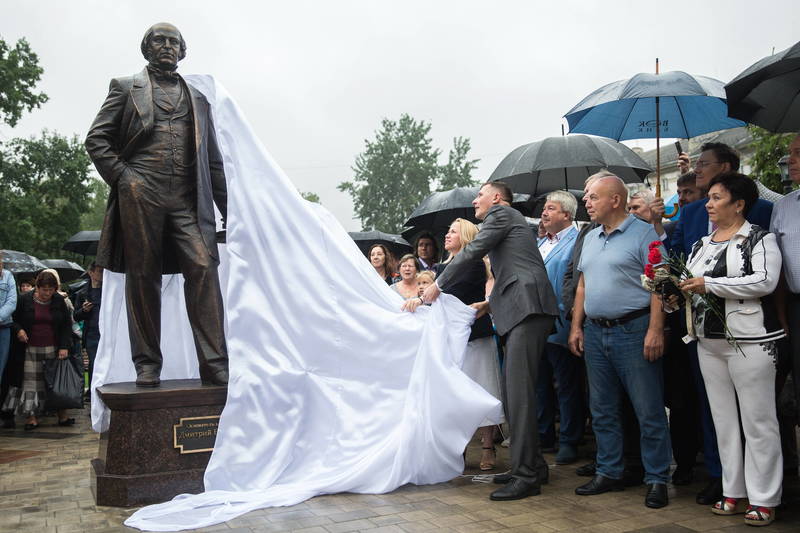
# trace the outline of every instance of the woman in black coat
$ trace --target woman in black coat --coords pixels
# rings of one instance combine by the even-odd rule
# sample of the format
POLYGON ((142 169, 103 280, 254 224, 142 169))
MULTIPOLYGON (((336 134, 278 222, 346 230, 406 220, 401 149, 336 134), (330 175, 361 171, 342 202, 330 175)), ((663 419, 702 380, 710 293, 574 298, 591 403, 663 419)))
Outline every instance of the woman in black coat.
MULTIPOLYGON (((13 316, 14 320, 13 332, 18 340, 26 345, 22 386, 18 411, 27 417, 25 429, 32 430, 38 427, 38 417, 44 409, 46 388, 44 378, 43 363, 45 359, 66 358, 72 345, 71 328, 72 322, 71 315, 64 297, 57 292, 59 280, 51 273, 43 270, 36 279, 35 290, 21 296, 13 316)), ((59 425, 64 426, 74 424, 74 419, 67 418, 66 410, 58 410, 59 425)))

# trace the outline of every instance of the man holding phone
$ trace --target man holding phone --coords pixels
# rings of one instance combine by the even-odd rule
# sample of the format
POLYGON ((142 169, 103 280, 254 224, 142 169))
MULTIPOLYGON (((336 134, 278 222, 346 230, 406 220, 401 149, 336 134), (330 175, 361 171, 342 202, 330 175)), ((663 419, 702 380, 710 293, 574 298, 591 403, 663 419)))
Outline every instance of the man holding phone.
POLYGON ((89 362, 89 377, 90 391, 94 363, 100 339, 99 321, 102 293, 103 268, 93 262, 88 270, 89 282, 77 292, 75 297, 73 318, 77 322, 84 321, 82 343, 88 354, 89 362))

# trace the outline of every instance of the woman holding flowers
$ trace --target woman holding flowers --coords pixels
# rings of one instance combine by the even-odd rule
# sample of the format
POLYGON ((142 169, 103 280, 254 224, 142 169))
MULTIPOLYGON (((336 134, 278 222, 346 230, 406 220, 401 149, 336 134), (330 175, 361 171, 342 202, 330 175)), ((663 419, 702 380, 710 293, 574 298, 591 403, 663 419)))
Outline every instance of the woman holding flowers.
POLYGON ((782 459, 774 393, 776 366, 776 340, 785 335, 778 322, 771 296, 777 285, 781 268, 781 256, 774 235, 746 221, 744 216, 758 197, 756 185, 749 177, 736 173, 725 173, 711 180, 706 208, 715 231, 695 244, 685 266, 691 276, 680 284, 681 291, 691 294, 695 334, 698 339, 698 356, 716 430, 722 466, 723 498, 711 508, 718 516, 745 513, 744 521, 751 525, 768 525, 774 520, 775 508, 781 501, 782 459), (743 449, 737 405, 737 398, 745 440, 743 449))

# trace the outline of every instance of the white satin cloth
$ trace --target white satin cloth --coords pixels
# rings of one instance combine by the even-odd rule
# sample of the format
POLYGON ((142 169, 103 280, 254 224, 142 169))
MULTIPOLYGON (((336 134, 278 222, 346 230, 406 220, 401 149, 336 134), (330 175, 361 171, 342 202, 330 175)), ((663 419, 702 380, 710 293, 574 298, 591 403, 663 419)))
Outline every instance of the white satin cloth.
MULTIPOLYGON (((211 106, 228 181, 228 231, 220 277, 224 291, 230 364, 228 395, 215 445, 204 479, 206 493, 178 496, 172 501, 139 509, 124 524, 151 531, 193 529, 223 522, 260 507, 292 505, 322 493, 385 493, 407 483, 426 484, 450 480, 463 472, 462 451, 483 419, 500 420, 500 403, 460 370, 475 311, 446 294, 433 305, 408 314, 400 311, 402 298, 385 285, 338 222, 321 206, 306 202, 256 138, 235 103, 211 76, 190 76, 186 80, 206 95, 211 106)), ((135 379, 126 329, 123 275, 106 273, 101 320, 102 337, 92 386, 135 379)), ((162 317, 162 347, 166 357, 161 379, 197 377, 197 363, 183 304, 181 276, 165 277, 162 317)), ((108 412, 95 395, 92 426, 100 432, 108 427, 108 412)))

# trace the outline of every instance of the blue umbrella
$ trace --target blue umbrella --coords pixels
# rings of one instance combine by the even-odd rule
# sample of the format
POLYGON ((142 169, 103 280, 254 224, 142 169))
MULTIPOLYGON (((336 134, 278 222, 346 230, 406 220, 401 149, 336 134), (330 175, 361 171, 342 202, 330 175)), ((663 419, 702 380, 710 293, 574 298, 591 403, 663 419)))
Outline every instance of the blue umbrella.
POLYGON ((592 92, 565 115, 569 125, 570 133, 584 133, 602 136, 618 140, 665 137, 680 138, 689 138, 713 131, 744 126, 744 122, 727 116, 728 111, 723 81, 703 76, 694 76, 678 71, 659 74, 640 73, 629 79, 613 82, 592 92), (657 112, 660 118, 656 123, 657 112))
POLYGON ((619 140, 649 138, 655 138, 657 142, 656 195, 661 196, 660 169, 660 137, 687 138, 714 131, 744 126, 744 122, 727 116, 728 112, 724 85, 721 81, 708 77, 690 75, 684 72, 676 71, 658 74, 658 59, 656 59, 656 74, 640 73, 627 80, 621 80, 604 86, 587 96, 565 115, 570 127, 570 133, 589 133, 619 140))

